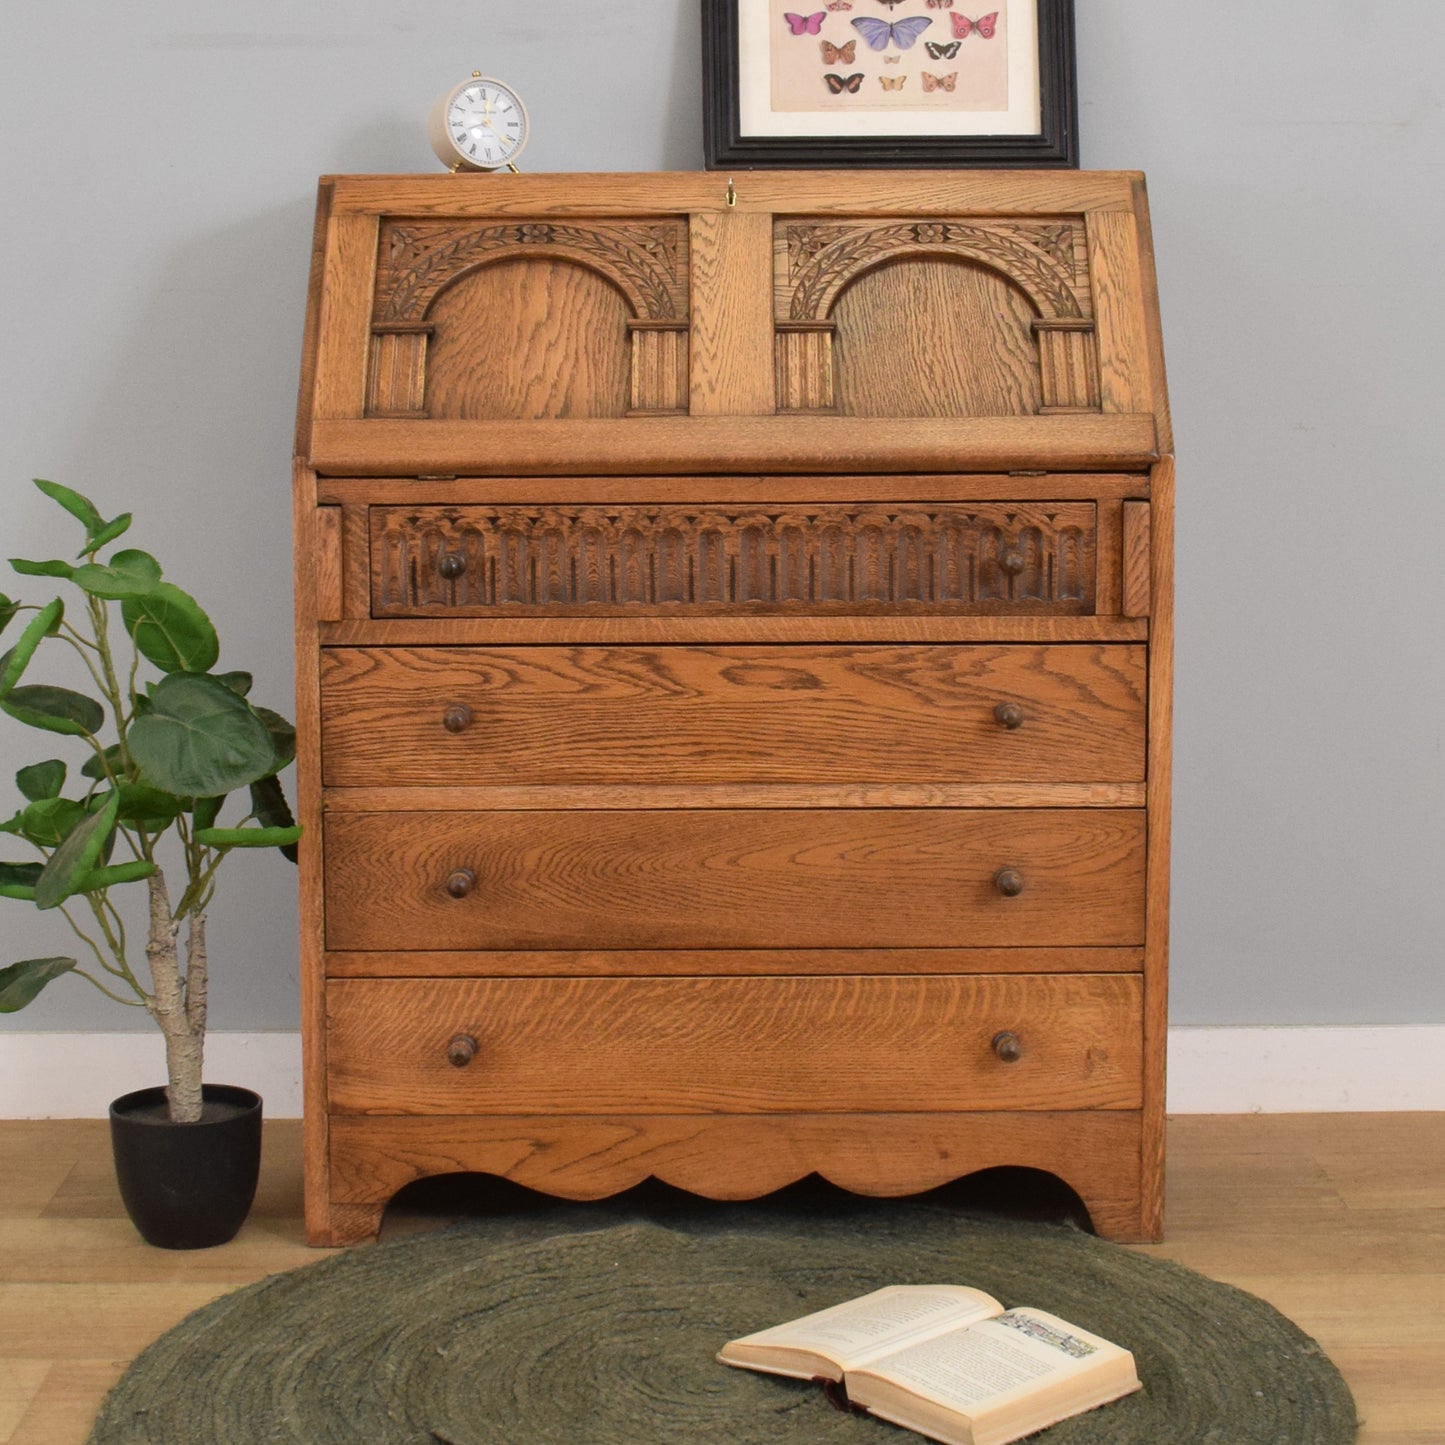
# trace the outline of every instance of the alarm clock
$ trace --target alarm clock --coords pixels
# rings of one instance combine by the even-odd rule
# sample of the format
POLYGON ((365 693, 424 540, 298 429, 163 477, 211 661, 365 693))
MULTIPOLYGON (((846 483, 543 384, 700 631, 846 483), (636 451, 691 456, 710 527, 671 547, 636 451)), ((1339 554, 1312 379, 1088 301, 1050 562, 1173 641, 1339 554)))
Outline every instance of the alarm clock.
POLYGON ((516 90, 496 79, 474 71, 471 77, 448 90, 434 105, 428 117, 428 136, 434 152, 449 170, 493 171, 505 168, 517 172, 515 161, 528 139, 529 125, 526 109, 516 90))

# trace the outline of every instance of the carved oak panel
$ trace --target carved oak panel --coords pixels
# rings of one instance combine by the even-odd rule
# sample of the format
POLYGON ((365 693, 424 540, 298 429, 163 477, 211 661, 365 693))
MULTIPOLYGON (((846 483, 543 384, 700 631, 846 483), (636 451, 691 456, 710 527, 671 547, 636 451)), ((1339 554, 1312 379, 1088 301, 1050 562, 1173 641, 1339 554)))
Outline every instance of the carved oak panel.
POLYGON ((373 300, 367 414, 374 417, 548 416, 675 413, 686 409, 689 270, 686 221, 666 218, 634 221, 533 221, 494 223, 448 220, 386 220, 381 226, 373 300), (499 309, 534 307, 536 314, 510 318, 506 362, 519 374, 601 373, 600 394, 588 396, 587 377, 564 398, 536 397, 535 387, 496 390, 494 377, 484 379, 478 324, 499 307, 491 294, 480 295, 475 305, 454 304, 487 267, 532 262, 533 283, 518 286, 499 309), (550 339, 551 354, 529 358, 516 354, 517 337, 565 312, 573 320, 575 334, 550 339), (616 303, 595 302, 605 312, 620 311, 619 326, 600 315, 589 330, 589 294, 564 280, 579 273, 595 278, 616 303), (443 385, 427 373, 434 354, 450 361, 443 385), (611 378, 618 378, 624 392, 618 405, 611 400, 611 378))
POLYGON ((717 505, 372 507, 371 512, 372 610, 375 617, 724 610, 818 613, 908 609, 953 612, 1090 613, 1094 611, 1096 532, 1094 503, 1063 502, 766 507, 717 505))
POLYGON ((835 411, 851 415, 1022 415, 1099 409, 1099 382, 1084 225, 1078 219, 929 219, 846 221, 792 218, 775 223, 774 304, 778 409, 835 411))

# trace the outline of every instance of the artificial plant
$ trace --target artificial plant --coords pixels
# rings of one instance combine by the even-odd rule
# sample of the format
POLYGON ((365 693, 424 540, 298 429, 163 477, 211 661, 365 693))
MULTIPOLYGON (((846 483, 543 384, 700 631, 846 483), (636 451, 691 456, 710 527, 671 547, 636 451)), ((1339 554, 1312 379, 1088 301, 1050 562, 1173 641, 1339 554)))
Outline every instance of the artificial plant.
POLYGON ((235 847, 279 847, 294 861, 299 834, 277 775, 294 757, 294 727, 279 715, 248 701, 252 678, 247 672, 213 672, 221 651, 215 628, 196 600, 164 578, 160 564, 143 550, 123 549, 99 558, 131 526, 128 512, 107 522, 88 498, 55 483, 37 479, 36 486, 80 523, 86 535, 76 561, 10 559, 12 569, 23 576, 64 579, 81 594, 68 614, 62 597, 34 606, 0 595, 0 630, 31 613, 13 646, 0 657, 0 710, 34 730, 79 739, 89 751, 73 783, 65 760, 51 757, 22 767, 15 776, 25 804, 0 830, 33 847, 40 859, 0 862, 0 894, 58 914, 85 947, 83 955, 25 959, 0 969, 0 1013, 26 1006, 52 981, 73 971, 119 1003, 145 1008, 165 1035, 170 1117, 179 1123, 199 1120, 207 1001, 206 919, 219 867, 235 847), (42 646, 69 648, 89 672, 95 695, 48 683, 23 682, 42 646), (142 881, 148 893, 144 975, 138 969, 116 894, 142 881), (227 796, 242 790, 249 801, 245 815, 229 826, 217 826, 227 796), (175 899, 165 870, 182 883, 175 899))

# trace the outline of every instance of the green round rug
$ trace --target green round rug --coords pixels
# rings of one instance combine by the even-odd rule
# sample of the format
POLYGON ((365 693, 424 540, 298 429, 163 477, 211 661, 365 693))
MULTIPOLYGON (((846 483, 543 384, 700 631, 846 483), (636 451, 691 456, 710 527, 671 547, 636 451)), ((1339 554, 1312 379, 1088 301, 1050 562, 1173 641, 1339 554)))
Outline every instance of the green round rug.
POLYGON ((892 1283, 967 1283, 991 1292, 1006 1305, 1043 1307, 1133 1350, 1144 1390, 1033 1437, 1044 1445, 1344 1445, 1357 1437, 1349 1389, 1315 1343, 1270 1306, 1253 1296, 1073 1229, 968 1216, 930 1203, 867 1203, 787 1218, 747 1206, 706 1206, 663 1221, 583 1208, 483 1221, 338 1255, 225 1296, 182 1322, 140 1356, 107 1399, 90 1445, 543 1445, 773 1445, 897 1445, 917 1437, 869 1417, 836 1410, 816 1385, 724 1367, 713 1358, 725 1341, 892 1283))

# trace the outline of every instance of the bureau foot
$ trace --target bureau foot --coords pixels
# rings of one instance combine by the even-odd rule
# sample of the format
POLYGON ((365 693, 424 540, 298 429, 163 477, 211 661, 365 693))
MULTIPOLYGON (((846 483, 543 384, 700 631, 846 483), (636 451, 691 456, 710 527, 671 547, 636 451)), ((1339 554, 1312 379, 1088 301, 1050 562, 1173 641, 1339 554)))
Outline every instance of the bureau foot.
POLYGON ((320 1228, 308 1228, 308 1244, 320 1247, 342 1247, 375 1241, 379 1232, 387 1200, 373 1203, 349 1204, 333 1204, 326 1210, 320 1228))

